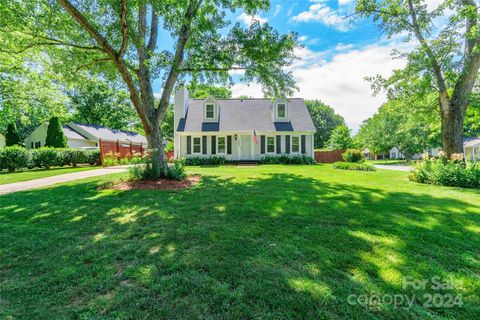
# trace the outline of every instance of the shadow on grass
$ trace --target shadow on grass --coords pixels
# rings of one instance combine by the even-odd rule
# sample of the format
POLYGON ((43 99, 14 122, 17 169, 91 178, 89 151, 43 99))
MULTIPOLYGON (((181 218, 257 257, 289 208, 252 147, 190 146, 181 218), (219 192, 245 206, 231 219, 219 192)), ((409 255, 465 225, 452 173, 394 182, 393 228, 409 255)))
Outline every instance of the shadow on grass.
POLYGON ((327 318, 475 318, 479 311, 479 209, 471 203, 421 194, 396 192, 322 181, 281 172, 242 182, 207 175, 197 187, 179 191, 97 191, 95 183, 89 182, 0 196, 0 255, 0 315, 24 318, 94 317, 123 318, 270 318, 274 319, 327 318), (402 294, 414 299, 410 308, 397 308, 385 303, 351 304, 347 298, 352 294, 402 294), (435 275, 444 281, 452 278, 462 284, 447 290, 403 288, 403 280, 405 276, 428 281, 435 275), (461 294, 463 305, 452 308, 424 308, 426 294, 461 294))

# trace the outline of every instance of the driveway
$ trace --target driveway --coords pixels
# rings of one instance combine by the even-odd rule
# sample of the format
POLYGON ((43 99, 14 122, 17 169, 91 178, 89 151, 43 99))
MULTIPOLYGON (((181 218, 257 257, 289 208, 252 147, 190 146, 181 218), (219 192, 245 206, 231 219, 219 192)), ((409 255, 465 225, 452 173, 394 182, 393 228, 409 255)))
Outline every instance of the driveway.
POLYGON ((5 194, 48 186, 71 181, 110 174, 126 172, 129 166, 119 166, 115 167, 108 167, 100 169, 72 173, 37 179, 8 184, 0 185, 0 195, 5 194))
POLYGON ((406 165, 374 165, 377 169, 381 169, 398 171, 409 172, 411 169, 411 167, 406 165))

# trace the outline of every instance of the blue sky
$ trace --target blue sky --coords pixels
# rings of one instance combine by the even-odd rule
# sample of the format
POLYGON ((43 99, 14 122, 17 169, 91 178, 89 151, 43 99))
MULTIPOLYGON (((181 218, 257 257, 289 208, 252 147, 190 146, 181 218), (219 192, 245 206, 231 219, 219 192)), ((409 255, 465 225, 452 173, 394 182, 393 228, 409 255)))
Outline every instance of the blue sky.
MULTIPOLYGON (((291 0, 272 0, 268 12, 260 12, 253 17, 239 11, 231 15, 231 19, 247 25, 254 19, 269 24, 282 33, 293 31, 298 33, 300 42, 304 47, 295 52, 299 59, 290 68, 300 90, 294 96, 309 99, 319 99, 331 106, 344 117, 350 128, 356 133, 362 121, 371 116, 385 100, 383 93, 373 98, 370 84, 363 78, 377 75, 388 76, 394 69, 404 67, 405 61, 392 58, 391 53, 393 48, 408 49, 412 45, 404 42, 402 38, 387 39, 381 35, 375 24, 368 20, 357 20, 352 24, 346 17, 354 11, 355 0, 305 0, 301 1, 291 0)), ((234 96, 245 95, 253 97, 263 97, 261 89, 256 83, 247 84, 236 82, 232 89, 234 96)), ((154 90, 159 90, 161 86, 157 82, 154 90)), ((239 79, 238 74, 232 73, 234 79, 239 79)), ((429 2, 436 2, 440 0, 429 0, 429 2)))

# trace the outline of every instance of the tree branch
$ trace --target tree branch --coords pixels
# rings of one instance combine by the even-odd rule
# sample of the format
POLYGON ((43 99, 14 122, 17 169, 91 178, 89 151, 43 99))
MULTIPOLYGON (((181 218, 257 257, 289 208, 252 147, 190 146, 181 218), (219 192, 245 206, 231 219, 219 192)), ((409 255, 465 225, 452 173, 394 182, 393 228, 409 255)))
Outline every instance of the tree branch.
POLYGON ((122 0, 121 9, 121 23, 122 37, 122 41, 121 46, 118 53, 118 58, 121 58, 125 52, 127 48, 128 40, 128 36, 127 15, 127 0, 122 0))
POLYGON ((423 36, 421 32, 420 27, 418 23, 416 12, 412 0, 408 0, 408 4, 411 18, 412 18, 412 25, 414 33, 416 37, 425 51, 430 62, 432 66, 434 74, 436 78, 439 90, 442 95, 448 95, 447 89, 441 68, 432 50, 423 36))
POLYGON ((152 9, 152 18, 150 32, 150 36, 149 41, 147 47, 149 54, 154 51, 156 46, 158 33, 158 16, 154 11, 153 6, 152 9))
POLYGON ((107 57, 105 58, 101 58, 95 59, 89 63, 82 65, 74 69, 73 74, 74 75, 76 75, 81 69, 89 67, 94 65, 100 62, 111 61, 111 59, 107 57))
POLYGON ((180 72, 195 72, 212 71, 219 72, 217 71, 222 71, 241 70, 246 70, 252 67, 253 66, 247 66, 243 67, 239 66, 233 66, 231 67, 200 67, 196 68, 188 67, 184 67, 177 70, 180 72))

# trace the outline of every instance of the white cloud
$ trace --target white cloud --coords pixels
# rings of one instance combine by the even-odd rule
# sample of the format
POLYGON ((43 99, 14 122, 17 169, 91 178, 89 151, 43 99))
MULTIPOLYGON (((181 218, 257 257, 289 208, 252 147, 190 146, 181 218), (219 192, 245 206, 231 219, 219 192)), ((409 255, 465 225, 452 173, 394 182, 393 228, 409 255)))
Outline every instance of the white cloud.
POLYGON ((242 22, 248 26, 249 26, 255 22, 256 21, 257 21, 261 24, 267 23, 268 21, 268 19, 261 17, 258 15, 249 15, 245 13, 243 13, 237 17, 237 21, 238 21, 242 22))
POLYGON ((293 17, 293 20, 299 22, 319 22, 323 24, 334 28, 340 31, 347 31, 349 28, 348 24, 348 20, 338 12, 328 6, 322 2, 310 5, 310 6, 308 11, 304 11, 293 17))
POLYGON ((338 43, 335 48, 336 51, 343 51, 353 48, 353 45, 352 44, 348 44, 338 43))
POLYGON ((306 41, 308 38, 306 35, 303 35, 299 37, 298 36, 298 40, 302 42, 306 41))
POLYGON ((342 6, 347 5, 353 2, 355 0, 338 0, 339 7, 340 6, 342 6))
POLYGON ((282 8, 282 6, 278 4, 275 6, 275 10, 273 16, 274 14, 274 17, 278 16, 278 15, 280 12, 282 8))
MULTIPOLYGON (((394 69, 402 68, 405 64, 404 60, 392 59, 391 50, 395 47, 402 47, 397 43, 371 45, 358 49, 339 53, 329 61, 323 60, 324 54, 320 52, 314 52, 305 48, 301 49, 296 53, 302 59, 291 68, 299 90, 296 96, 308 99, 319 99, 333 107, 337 112, 344 117, 348 125, 356 132, 362 121, 375 113, 380 105, 387 99, 381 94, 372 98, 372 91, 369 83, 363 79, 367 76, 374 76, 378 74, 388 77, 394 69)), ((257 84, 235 84, 232 88, 234 96, 244 95, 256 97, 263 97, 261 87, 257 84)))

